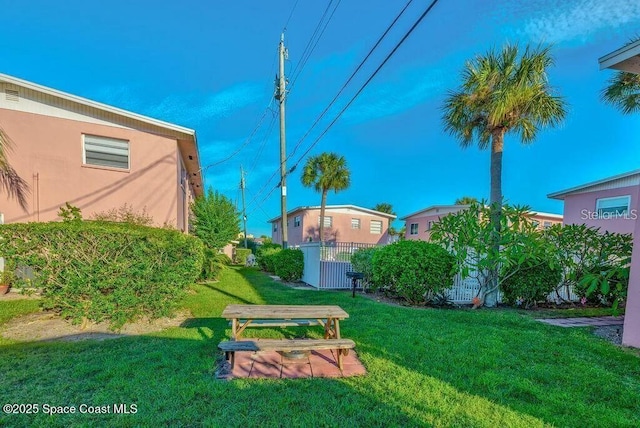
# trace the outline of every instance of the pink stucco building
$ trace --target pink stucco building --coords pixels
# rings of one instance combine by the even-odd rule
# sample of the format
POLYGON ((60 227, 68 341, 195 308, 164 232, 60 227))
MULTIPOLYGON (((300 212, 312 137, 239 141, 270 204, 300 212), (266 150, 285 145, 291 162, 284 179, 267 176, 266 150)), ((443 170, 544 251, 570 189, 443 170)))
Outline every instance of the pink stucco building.
MULTIPOLYGON (((469 205, 434 205, 401 218, 405 223, 405 238, 411 240, 418 240, 429 241, 433 225, 439 221, 444 216, 457 213, 469 207, 469 205)), ((538 212, 531 212, 531 217, 538 225, 541 229, 550 227, 554 224, 562 224, 562 216, 557 214, 538 212)))
POLYGON ((564 224, 584 224, 591 227, 596 227, 603 231, 633 234, 638 212, 634 207, 638 206, 640 191, 640 170, 637 170, 549 194, 547 197, 564 201, 564 224))
MULTIPOLYGON (((325 218, 325 242, 348 242, 378 244, 387 244, 390 238, 388 232, 389 224, 397 216, 352 205, 326 205, 325 218)), ((288 246, 295 246, 307 242, 319 242, 320 206, 304 206, 295 208, 287 213, 288 227, 288 246)), ((274 243, 282 244, 282 237, 281 216, 269 220, 272 230, 272 239, 274 243)))
POLYGON ((30 184, 29 207, 24 211, 15 200, 0 194, 0 221, 4 223, 57 220, 59 208, 67 202, 80 208, 85 219, 96 213, 122 207, 125 203, 136 211, 146 210, 158 226, 169 225, 181 230, 188 230, 188 207, 192 198, 202 194, 203 189, 195 131, 62 92, 9 76, 0 74, 0 126, 13 142, 13 149, 9 154, 9 161, 18 174, 30 184))

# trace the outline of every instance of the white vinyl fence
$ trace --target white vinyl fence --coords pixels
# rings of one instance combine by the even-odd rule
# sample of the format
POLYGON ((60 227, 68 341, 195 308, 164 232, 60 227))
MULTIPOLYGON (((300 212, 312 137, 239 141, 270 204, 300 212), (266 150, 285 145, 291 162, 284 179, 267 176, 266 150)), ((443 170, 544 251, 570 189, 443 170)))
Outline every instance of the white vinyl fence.
MULTIPOLYGON (((327 243, 321 248, 319 242, 300 244, 299 249, 303 251, 304 257, 304 269, 302 281, 319 289, 351 289, 352 285, 351 279, 346 277, 346 272, 354 270, 350 262, 350 257, 357 249, 375 247, 375 244, 352 243, 327 243)), ((478 295, 480 286, 474 272, 470 272, 471 276, 462 279, 459 273, 454 278, 454 284, 447 292, 449 299, 456 304, 471 304, 473 298, 478 295)), ((575 294, 571 286, 563 286, 548 295, 548 300, 558 303, 562 301, 578 301, 579 297, 575 294)), ((502 294, 498 292, 498 302, 502 302, 502 294)))

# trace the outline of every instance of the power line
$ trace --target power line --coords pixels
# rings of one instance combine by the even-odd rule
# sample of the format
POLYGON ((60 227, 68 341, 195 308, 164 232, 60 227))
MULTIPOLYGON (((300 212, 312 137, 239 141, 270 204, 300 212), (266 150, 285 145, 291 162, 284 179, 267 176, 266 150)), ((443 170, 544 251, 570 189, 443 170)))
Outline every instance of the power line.
POLYGON ((299 0, 296 0, 292 8, 285 24, 283 28, 283 32, 285 32, 290 21, 297 6, 299 0))
POLYGON ((333 120, 302 155, 291 169, 290 171, 294 170, 302 160, 322 138, 337 121, 346 110, 347 110, 360 94, 368 85, 378 73, 381 69, 395 53, 428 14, 438 1, 439 0, 433 0, 423 13, 391 51, 351 99, 341 110, 333 120))
POLYGON ((407 9, 413 0, 409 0, 404 7, 386 29, 356 68, 342 86, 338 92, 327 106, 316 119, 310 128, 296 144, 293 149, 287 160, 293 156, 302 143, 320 121, 334 104, 365 63, 377 48, 407 9))

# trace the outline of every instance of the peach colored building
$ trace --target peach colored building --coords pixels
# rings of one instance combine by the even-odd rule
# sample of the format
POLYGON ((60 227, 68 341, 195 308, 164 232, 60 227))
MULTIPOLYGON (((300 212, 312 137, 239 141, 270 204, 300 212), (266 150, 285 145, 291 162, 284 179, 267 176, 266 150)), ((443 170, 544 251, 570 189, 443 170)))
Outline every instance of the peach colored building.
MULTIPOLYGON (((469 207, 469 205, 435 205, 416 212, 400 219, 405 221, 405 238, 411 240, 418 240, 429 241, 433 225, 439 221, 444 216, 457 213, 469 207)), ((540 212, 535 212, 531 211, 531 217, 541 230, 550 227, 554 224, 562 224, 563 219, 562 215, 540 212)))
POLYGON ((13 142, 13 149, 9 154, 9 161, 21 177, 30 184, 29 207, 24 211, 15 200, 0 194, 0 219, 6 223, 57 220, 59 208, 67 202, 80 208, 84 218, 90 218, 95 213, 122 207, 125 203, 136 211, 146 210, 158 226, 166 224, 184 231, 188 229, 188 206, 193 197, 201 195, 203 189, 195 131, 106 105, 12 77, 0 74, 0 126, 13 142))
POLYGON ((619 233, 633 234, 638 212, 634 207, 638 206, 640 194, 640 169, 623 174, 589 183, 561 191, 549 194, 547 197, 564 201, 564 224, 584 224, 591 227, 596 227, 603 231, 619 233))
MULTIPOLYGON (((327 205, 325 212, 325 242, 347 242, 377 244, 385 244, 389 242, 390 237, 388 233, 389 223, 394 220, 397 216, 352 205, 327 205)), ((295 246, 307 242, 319 242, 320 206, 305 206, 295 208, 287 213, 288 227, 288 246, 295 246)), ((272 226, 272 239, 274 243, 282 243, 281 216, 269 220, 272 226)))

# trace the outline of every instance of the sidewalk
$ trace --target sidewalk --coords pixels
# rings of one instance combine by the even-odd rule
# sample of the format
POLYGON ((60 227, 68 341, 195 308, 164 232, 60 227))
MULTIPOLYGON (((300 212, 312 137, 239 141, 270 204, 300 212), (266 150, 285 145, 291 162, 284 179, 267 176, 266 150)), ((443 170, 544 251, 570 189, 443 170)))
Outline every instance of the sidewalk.
POLYGON ((598 327, 607 326, 615 326, 624 324, 624 316, 619 316, 615 317, 611 316, 604 316, 602 317, 587 317, 565 318, 536 319, 538 321, 552 325, 563 327, 583 327, 594 326, 598 327))

